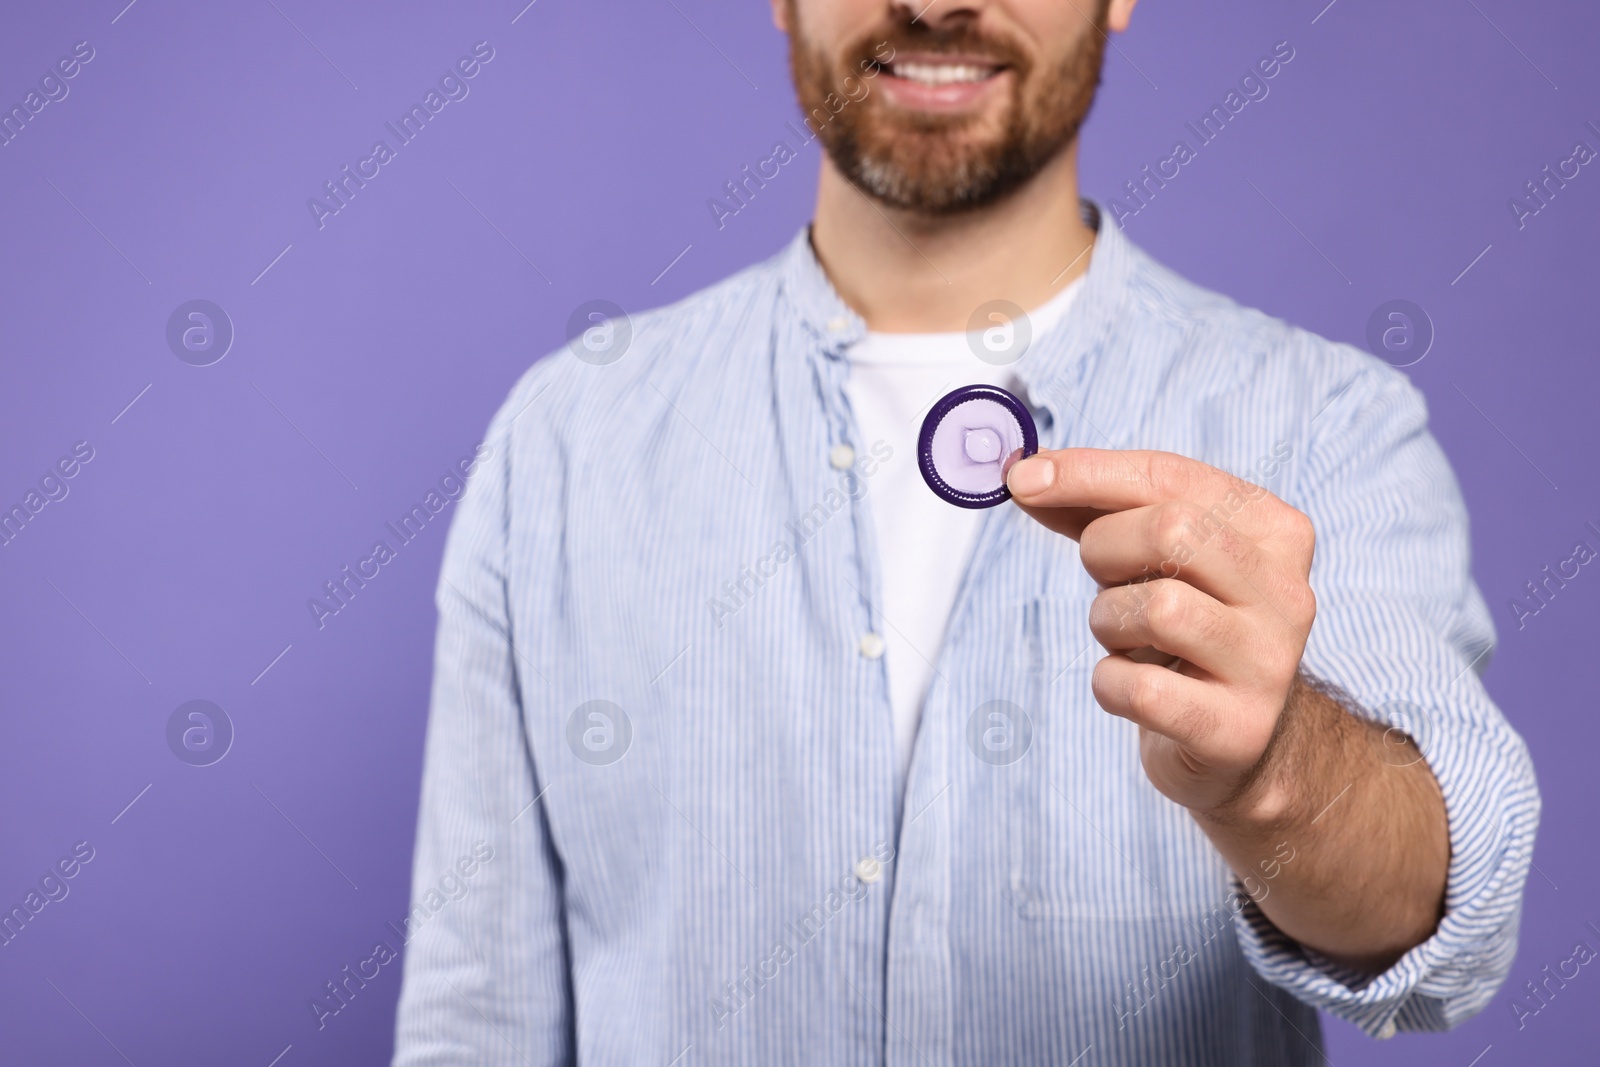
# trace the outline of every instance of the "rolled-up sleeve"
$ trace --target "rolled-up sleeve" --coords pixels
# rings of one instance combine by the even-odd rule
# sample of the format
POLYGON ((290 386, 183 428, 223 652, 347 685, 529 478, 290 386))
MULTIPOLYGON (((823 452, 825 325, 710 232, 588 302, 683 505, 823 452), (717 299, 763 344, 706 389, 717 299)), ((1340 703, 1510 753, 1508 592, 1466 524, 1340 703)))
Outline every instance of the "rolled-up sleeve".
MULTIPOLYGON (((537 669, 522 647, 532 638, 515 633, 508 604, 509 543, 513 432, 524 434, 539 421, 534 413, 521 415, 537 385, 532 374, 524 377, 492 422, 451 525, 436 595, 439 619, 413 871, 412 906, 396 1026, 396 1067, 455 1064, 550 1064, 570 1061, 571 1012, 559 866, 539 802, 540 784, 525 741, 523 692, 538 690, 537 669)), ((539 476, 538 472, 518 471, 519 480, 539 476)))
MULTIPOLYGON (((1318 537, 1311 581, 1319 608, 1304 661, 1308 672, 1343 689, 1367 714, 1412 736, 1440 785, 1448 814, 1451 852, 1443 918, 1434 934, 1376 977, 1352 971, 1286 937, 1253 902, 1240 910, 1235 927, 1245 956, 1264 979, 1380 1038, 1402 1030, 1443 1030, 1481 1011, 1505 979, 1515 953, 1523 892, 1541 806, 1529 753, 1479 681, 1495 642, 1494 624, 1470 575, 1467 516, 1453 472, 1428 429, 1423 397, 1402 375, 1364 355, 1333 345, 1329 361, 1345 371, 1329 384, 1302 446, 1288 500, 1311 517, 1318 537)), ((1408 749, 1393 748, 1397 764, 1408 749)))

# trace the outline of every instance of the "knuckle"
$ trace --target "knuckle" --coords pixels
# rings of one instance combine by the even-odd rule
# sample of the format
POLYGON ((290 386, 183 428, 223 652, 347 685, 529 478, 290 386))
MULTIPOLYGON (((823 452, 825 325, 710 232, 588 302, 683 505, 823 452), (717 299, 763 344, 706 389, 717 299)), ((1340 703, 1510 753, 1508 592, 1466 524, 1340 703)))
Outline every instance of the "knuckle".
POLYGON ((1179 583, 1174 580, 1165 579, 1150 583, 1149 597, 1145 607, 1146 618, 1151 629, 1157 633, 1170 634, 1183 628, 1188 620, 1188 599, 1179 583))
POLYGON ((1300 510, 1286 504, 1283 522, 1288 539, 1295 545, 1308 549, 1315 545, 1315 528, 1310 517, 1300 510))
POLYGON ((1163 671, 1159 668, 1138 670, 1129 683, 1127 697, 1129 708, 1140 718, 1147 719, 1158 713, 1163 705, 1165 697, 1165 680, 1162 676, 1163 671))
POLYGON ((1182 501, 1168 501, 1159 506, 1154 517, 1152 534, 1155 548, 1163 560, 1170 560, 1182 552, 1194 531, 1199 510, 1195 505, 1182 501))

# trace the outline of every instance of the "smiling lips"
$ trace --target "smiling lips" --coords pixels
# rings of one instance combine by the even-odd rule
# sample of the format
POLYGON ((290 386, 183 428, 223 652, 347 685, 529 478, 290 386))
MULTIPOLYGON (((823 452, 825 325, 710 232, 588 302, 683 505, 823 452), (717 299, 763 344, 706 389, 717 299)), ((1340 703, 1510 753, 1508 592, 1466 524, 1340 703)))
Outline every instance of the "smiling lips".
POLYGON ((893 103, 912 109, 940 111, 958 111, 972 108, 1010 69, 985 57, 968 55, 902 54, 882 66, 884 90, 893 103))

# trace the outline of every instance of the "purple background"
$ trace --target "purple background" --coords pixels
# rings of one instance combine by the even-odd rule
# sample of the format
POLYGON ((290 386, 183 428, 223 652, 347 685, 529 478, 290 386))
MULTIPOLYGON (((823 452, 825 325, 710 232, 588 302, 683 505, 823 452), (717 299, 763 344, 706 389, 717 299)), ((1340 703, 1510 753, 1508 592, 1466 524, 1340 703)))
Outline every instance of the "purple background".
MULTIPOLYGON (((817 164, 814 144, 719 232, 706 200, 786 134, 794 110, 780 38, 762 2, 366 4, 98 2, 10 7, 0 37, 0 104, 9 109, 78 40, 96 55, 0 154, 0 507, 8 509, 81 439, 96 455, 0 555, 4 737, 0 906, 9 910, 76 841, 89 840, 96 856, 0 955, 0 1059, 32 1063, 380 1064, 388 1057, 400 967, 392 964, 319 1033, 307 1000, 405 914, 443 523, 436 521, 320 632, 305 603, 470 450, 519 371, 563 342, 572 309, 600 297, 634 311, 679 298, 777 249, 809 216, 817 164), (305 203, 481 39, 496 50, 469 87, 320 231, 305 203), (223 706, 238 734, 225 760, 200 769, 175 759, 164 734, 172 710, 197 697, 223 706), (180 362, 164 340, 168 315, 195 297, 221 304, 238 332, 227 358, 205 368, 180 362)), ((1600 165, 1589 165, 1520 231, 1506 201, 1581 138, 1600 148, 1600 18, 1589 4, 1462 0, 1431 4, 1244 2, 1148 5, 1108 57, 1105 86, 1083 144, 1084 190, 1103 199, 1156 160, 1278 40, 1292 42, 1295 60, 1127 226, 1131 238, 1187 276, 1335 339, 1363 343, 1372 309, 1400 297, 1426 308, 1438 339, 1410 374, 1425 392, 1474 516, 1475 572, 1502 633, 1487 684, 1534 750, 1546 808, 1509 989, 1459 1032, 1375 1043, 1339 1022, 1328 1026, 1333 1063, 1487 1065, 1591 1059, 1600 972, 1588 967, 1519 1031, 1510 994, 1600 935, 1592 825, 1597 731, 1591 694, 1600 576, 1588 567, 1519 631, 1508 601, 1598 523, 1594 335, 1600 165)))

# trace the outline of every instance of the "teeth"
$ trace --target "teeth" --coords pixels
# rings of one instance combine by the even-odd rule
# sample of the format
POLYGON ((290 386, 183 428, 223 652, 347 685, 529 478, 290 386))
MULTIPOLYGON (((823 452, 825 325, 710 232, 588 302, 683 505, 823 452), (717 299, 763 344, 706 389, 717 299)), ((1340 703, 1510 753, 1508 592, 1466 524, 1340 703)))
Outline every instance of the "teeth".
POLYGON ((899 77, 934 86, 955 83, 975 82, 987 79, 992 73, 992 68, 958 64, 939 64, 903 62, 892 65, 892 73, 899 77))

